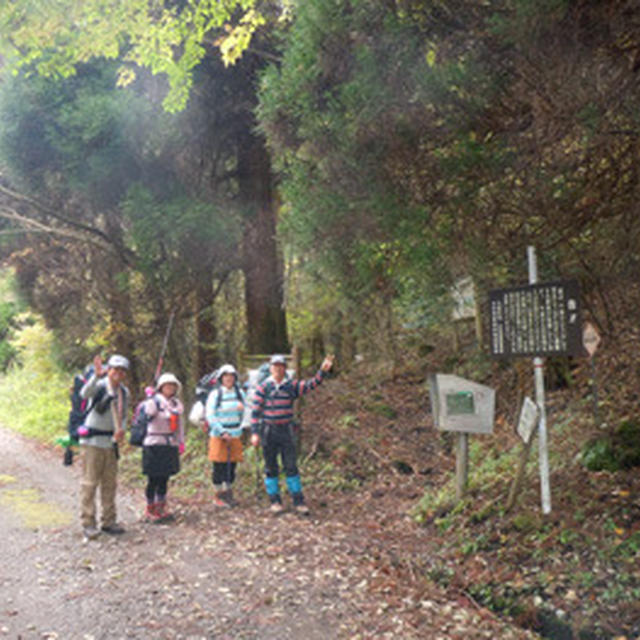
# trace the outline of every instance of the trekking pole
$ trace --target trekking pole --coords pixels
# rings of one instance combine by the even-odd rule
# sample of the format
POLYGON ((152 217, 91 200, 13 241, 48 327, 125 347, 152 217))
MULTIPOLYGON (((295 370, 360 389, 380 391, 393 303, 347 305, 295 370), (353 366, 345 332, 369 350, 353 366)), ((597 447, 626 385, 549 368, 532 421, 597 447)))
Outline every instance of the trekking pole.
POLYGON ((227 455, 226 474, 227 484, 230 491, 231 488, 231 443, 228 439, 226 443, 227 451, 227 455))
POLYGON ((169 320, 165 334, 160 354, 154 376, 154 386, 157 381, 160 375, 162 369, 164 358, 168 345, 168 341, 173 322, 175 311, 172 311, 169 320))
POLYGON ((228 498, 229 506, 233 507, 237 504, 233 497, 231 477, 231 440, 229 439, 226 444, 227 444, 227 472, 228 498))
POLYGON ((261 482, 260 464, 259 460, 260 450, 260 445, 254 447, 254 452, 255 460, 254 467, 255 465, 256 483, 256 500, 258 504, 260 501, 261 491, 260 480, 261 482))

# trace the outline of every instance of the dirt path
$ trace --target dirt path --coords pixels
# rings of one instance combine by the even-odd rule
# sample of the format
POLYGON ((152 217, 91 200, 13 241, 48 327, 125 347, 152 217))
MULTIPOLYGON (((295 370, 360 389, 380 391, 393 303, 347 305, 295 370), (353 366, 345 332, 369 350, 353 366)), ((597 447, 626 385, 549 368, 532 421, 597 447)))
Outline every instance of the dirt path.
POLYGON ((534 637, 436 591, 417 594, 403 590, 379 555, 373 524, 334 519, 299 518, 290 513, 275 519, 254 503, 222 514, 207 504, 178 504, 178 521, 171 525, 151 525, 140 522, 141 497, 121 489, 118 500, 119 519, 128 530, 122 537, 103 536, 92 542, 82 542, 77 515, 78 464, 63 468, 59 454, 0 429, 0 531, 3 558, 0 573, 0 638, 111 639, 123 638, 248 639, 413 638, 529 638, 534 637))

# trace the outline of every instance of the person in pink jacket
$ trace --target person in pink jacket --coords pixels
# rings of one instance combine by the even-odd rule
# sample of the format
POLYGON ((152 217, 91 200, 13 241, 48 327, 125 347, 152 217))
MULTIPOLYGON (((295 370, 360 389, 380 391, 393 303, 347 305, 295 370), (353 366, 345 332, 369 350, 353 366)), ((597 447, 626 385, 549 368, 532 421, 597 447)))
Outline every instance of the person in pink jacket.
POLYGON ((169 477, 178 473, 180 469, 180 455, 184 450, 184 436, 183 405, 179 398, 181 384, 173 373, 163 373, 158 379, 154 395, 145 401, 144 409, 149 419, 146 436, 143 441, 142 464, 143 475, 149 476, 145 492, 147 503, 144 519, 151 522, 165 521, 173 517, 166 507, 169 477))

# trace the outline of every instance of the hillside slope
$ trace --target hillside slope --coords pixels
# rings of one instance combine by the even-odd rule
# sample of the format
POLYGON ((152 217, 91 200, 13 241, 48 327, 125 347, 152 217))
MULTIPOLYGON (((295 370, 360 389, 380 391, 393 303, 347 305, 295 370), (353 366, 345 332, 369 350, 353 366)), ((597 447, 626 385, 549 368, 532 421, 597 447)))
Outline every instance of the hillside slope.
POLYGON ((635 423, 639 369, 633 360, 637 336, 633 331, 598 352, 594 368, 588 360, 548 362, 546 376, 552 511, 547 517, 541 514, 536 439, 531 450, 522 492, 509 514, 504 510, 523 445, 514 430, 523 394, 534 395, 530 361, 508 366, 481 361, 460 360, 453 371, 497 388, 496 428, 491 436, 472 436, 469 487, 466 499, 454 506, 455 439, 435 430, 430 413, 426 377, 427 372, 451 370, 451 360, 438 362, 437 354, 396 376, 363 365, 333 379, 305 402, 302 458, 310 496, 322 518, 364 525, 373 555, 384 559, 389 575, 385 601, 401 601, 407 592, 418 593, 432 581, 489 616, 504 616, 546 638, 640 638, 640 476, 636 467, 618 471, 590 471, 583 466, 581 453, 588 441, 611 433, 623 422, 635 423), (599 403, 596 415, 593 391, 594 373, 599 403))

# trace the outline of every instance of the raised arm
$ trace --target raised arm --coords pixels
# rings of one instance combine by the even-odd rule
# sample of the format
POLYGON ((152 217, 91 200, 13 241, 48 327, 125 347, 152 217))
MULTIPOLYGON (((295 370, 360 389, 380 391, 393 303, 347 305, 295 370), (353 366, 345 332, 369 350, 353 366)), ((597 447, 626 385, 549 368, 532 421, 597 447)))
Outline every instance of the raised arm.
POLYGON ((317 386, 321 384, 324 378, 333 365, 334 361, 334 355, 327 355, 323 361, 319 370, 314 377, 306 380, 297 380, 294 385, 297 396, 302 396, 318 387, 317 386))

